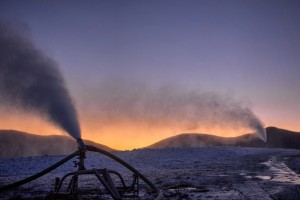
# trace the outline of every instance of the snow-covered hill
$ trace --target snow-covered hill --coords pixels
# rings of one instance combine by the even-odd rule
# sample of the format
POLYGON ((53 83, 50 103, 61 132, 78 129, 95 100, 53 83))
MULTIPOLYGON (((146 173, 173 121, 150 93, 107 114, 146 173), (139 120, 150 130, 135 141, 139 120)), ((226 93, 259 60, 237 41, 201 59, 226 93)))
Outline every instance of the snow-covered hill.
MULTIPOLYGON (((0 157, 19 157, 30 156, 53 155, 66 155, 71 153, 77 150, 77 143, 72 138, 65 136, 54 135, 48 136, 44 136, 29 134, 24 132, 12 130, 0 130, 0 157)), ((85 143, 101 148, 108 151, 112 151, 114 150, 104 145, 99 144, 91 141, 85 140, 85 143)))
POLYGON ((267 143, 265 143, 258 138, 255 134, 246 134, 241 136, 228 138, 205 134, 191 133, 187 133, 174 136, 163 140, 146 147, 151 149, 172 148, 200 147, 228 146, 253 147, 283 148, 300 149, 300 133, 277 128, 275 127, 266 127, 267 139, 267 143))

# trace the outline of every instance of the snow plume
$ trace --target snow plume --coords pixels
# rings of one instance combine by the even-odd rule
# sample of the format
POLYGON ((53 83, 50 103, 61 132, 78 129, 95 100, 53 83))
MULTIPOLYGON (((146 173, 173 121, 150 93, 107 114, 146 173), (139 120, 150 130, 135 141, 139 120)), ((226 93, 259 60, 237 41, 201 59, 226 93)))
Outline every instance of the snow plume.
POLYGON ((69 94, 65 86, 65 83, 56 63, 41 52, 35 46, 28 38, 6 24, 0 22, 0 96, 1 104, 18 107, 28 111, 38 112, 47 118, 56 125, 61 128, 75 138, 80 138, 80 128, 78 123, 76 111, 73 105, 69 94))
POLYGON ((96 91, 88 92, 93 94, 89 99, 82 104, 87 110, 90 105, 89 111, 99 112, 92 116, 104 124, 106 119, 108 123, 127 120, 135 124, 141 122, 151 127, 169 127, 173 130, 176 126, 177 131, 197 130, 206 127, 215 127, 221 129, 225 127, 230 127, 237 130, 242 129, 250 129, 256 132, 262 140, 266 141, 266 135, 263 123, 254 115, 250 108, 242 102, 237 101, 230 95, 226 95, 208 92, 202 92, 198 90, 192 90, 180 89, 174 86, 152 87, 148 86, 140 82, 113 80, 108 80, 101 83, 97 86, 96 91), (98 103, 93 106, 93 102, 90 99, 98 103))

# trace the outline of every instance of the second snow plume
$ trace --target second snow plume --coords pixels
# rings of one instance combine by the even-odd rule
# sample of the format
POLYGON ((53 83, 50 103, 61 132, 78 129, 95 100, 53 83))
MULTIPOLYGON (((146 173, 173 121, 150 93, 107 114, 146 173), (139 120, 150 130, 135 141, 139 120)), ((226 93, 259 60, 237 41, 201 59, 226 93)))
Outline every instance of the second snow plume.
POLYGON ((67 90, 62 76, 57 67, 56 63, 41 53, 30 40, 7 25, 0 22, 0 99, 2 104, 5 104, 20 107, 23 109, 39 113, 43 115, 56 125, 58 126, 75 138, 81 138, 80 129, 75 108, 72 103, 70 96, 67 90))
POLYGON ((168 127, 174 130, 180 131, 193 130, 197 130, 205 128, 216 128, 220 129, 231 128, 235 130, 241 129, 250 129, 256 132, 261 139, 266 141, 266 135, 263 123, 258 119, 248 106, 236 100, 229 95, 224 95, 208 92, 202 92, 195 90, 180 89, 177 87, 164 87, 152 88, 140 82, 136 82, 115 80, 101 82, 96 91, 91 92, 93 95, 82 104, 87 110, 87 105, 91 106, 90 110, 102 111, 100 113, 96 113, 93 117, 104 123, 123 121, 130 121, 133 125, 139 122, 152 127, 168 127), (99 103, 93 105, 93 102, 99 103))

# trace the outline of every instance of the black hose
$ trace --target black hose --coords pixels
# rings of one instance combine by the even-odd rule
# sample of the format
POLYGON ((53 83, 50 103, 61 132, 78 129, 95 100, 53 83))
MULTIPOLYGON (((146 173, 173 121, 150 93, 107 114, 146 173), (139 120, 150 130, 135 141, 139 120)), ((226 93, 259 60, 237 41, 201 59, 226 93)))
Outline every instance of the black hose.
MULTIPOLYGON (((73 153, 58 162, 46 169, 36 174, 16 182, 6 185, 0 187, 0 192, 6 191, 22 185, 34 180, 50 172, 74 157, 80 154, 80 150, 78 150, 73 153)), ((156 200, 164 198, 163 197, 162 192, 151 182, 142 174, 130 165, 124 161, 112 154, 104 150, 94 147, 95 146, 86 145, 87 150, 100 153, 105 155, 109 157, 118 162, 134 173, 139 177, 155 191, 157 195, 156 200)))
POLYGON ((86 145, 88 151, 91 151, 100 153, 105 155, 109 157, 118 162, 137 175, 139 177, 154 190, 157 195, 156 199, 162 199, 163 196, 161 191, 151 182, 142 174, 130 165, 121 159, 114 155, 104 150, 94 147, 95 146, 86 145))
POLYGON ((12 189, 16 187, 20 186, 36 179, 48 173, 66 162, 76 156, 79 155, 80 150, 78 150, 76 151, 58 162, 46 169, 38 173, 26 178, 16 182, 6 185, 0 187, 0 192, 1 192, 12 189))

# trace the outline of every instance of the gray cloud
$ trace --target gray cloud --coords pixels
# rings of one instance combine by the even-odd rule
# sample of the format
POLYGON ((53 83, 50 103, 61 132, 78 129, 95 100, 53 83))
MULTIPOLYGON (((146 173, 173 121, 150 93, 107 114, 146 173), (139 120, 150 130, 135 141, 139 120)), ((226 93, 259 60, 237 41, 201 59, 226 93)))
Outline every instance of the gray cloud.
POLYGON ((250 128, 257 133, 262 140, 266 140, 266 135, 263 123, 255 115, 245 103, 235 100, 232 96, 210 92, 203 92, 195 90, 184 90, 174 86, 152 87, 146 85, 141 82, 110 80, 101 82, 98 87, 92 91, 92 95, 88 95, 89 99, 84 100, 83 105, 87 112, 94 112, 94 116, 105 124, 105 120, 111 122, 121 120, 128 120, 134 122, 141 122, 153 126, 163 126, 168 127, 176 126, 183 130, 191 130, 207 126, 216 127, 250 128))
POLYGON ((32 42, 18 31, 4 23, 0 23, 0 98, 2 105, 16 106, 28 111, 36 112, 41 114, 75 138, 80 138, 80 128, 78 123, 76 111, 74 107, 70 96, 66 88, 65 83, 56 63, 38 50, 32 42))

